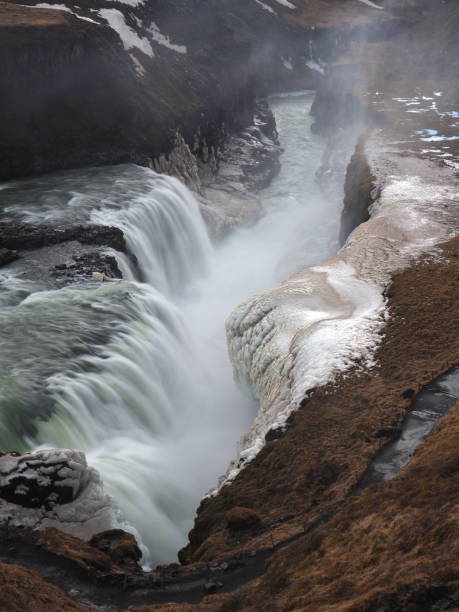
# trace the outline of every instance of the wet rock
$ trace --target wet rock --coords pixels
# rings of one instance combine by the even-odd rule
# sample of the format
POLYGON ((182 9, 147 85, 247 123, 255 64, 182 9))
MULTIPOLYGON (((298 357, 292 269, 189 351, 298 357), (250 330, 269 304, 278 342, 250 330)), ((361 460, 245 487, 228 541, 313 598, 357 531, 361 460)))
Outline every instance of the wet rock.
POLYGON ((12 453, 6 453, 0 456, 0 525, 15 528, 41 529, 51 525, 84 539, 91 537, 95 533, 111 528, 111 500, 105 492, 98 473, 87 465, 84 454, 77 451, 56 449, 20 455, 12 453))
POLYGON ((71 241, 78 241, 82 244, 104 246, 110 247, 121 252, 126 252, 126 245, 123 233, 119 228, 114 227, 90 225, 86 226, 78 225, 72 226, 36 225, 10 219, 0 221, 0 249, 30 250, 71 241))
POLYGON ((140 570, 138 563, 142 556, 142 554, 133 535, 120 529, 114 529, 99 533, 93 536, 89 542, 90 545, 107 554, 112 559, 114 563, 124 568, 140 570))
POLYGON ((92 251, 78 255, 73 256, 71 263, 64 263, 55 265, 51 272, 52 276, 59 282, 69 283, 77 281, 92 280, 100 282, 108 281, 122 278, 122 275, 114 256, 104 254, 98 251, 92 251))
POLYGON ((236 226, 254 219, 260 214, 262 205, 256 195, 259 190, 267 186, 279 171, 281 150, 273 114, 265 102, 259 101, 256 106, 256 110, 252 123, 238 133, 228 138, 227 144, 218 151, 211 150, 207 153, 213 160, 215 167, 213 172, 209 174, 203 165, 198 166, 201 176, 200 201, 202 214, 213 235, 222 236, 236 226))
POLYGON ((17 251, 12 250, 4 248, 0 248, 0 267, 14 261, 20 257, 17 251))

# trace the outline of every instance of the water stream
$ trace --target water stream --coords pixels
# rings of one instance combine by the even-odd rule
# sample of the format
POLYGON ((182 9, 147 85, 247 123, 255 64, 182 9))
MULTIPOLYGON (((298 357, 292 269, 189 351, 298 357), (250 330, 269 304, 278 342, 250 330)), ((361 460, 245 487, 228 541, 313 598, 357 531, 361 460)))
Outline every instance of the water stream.
POLYGON ((312 94, 271 100, 284 150, 281 173, 261 195, 265 212, 253 226, 240 228, 222 242, 212 246, 194 196, 178 181, 135 166, 80 170, 1 186, 4 214, 35 223, 62 221, 94 222, 121 227, 139 264, 143 282, 139 283, 127 259, 118 256, 125 280, 109 283, 83 283, 56 290, 21 278, 20 266, 3 269, 0 278, 0 338, 3 348, 0 358, 1 448, 23 450, 39 447, 78 447, 98 470, 127 522, 136 527, 154 562, 171 561, 185 541, 200 499, 225 471, 230 460, 237 455, 237 440, 250 426, 257 409, 256 401, 236 388, 226 350, 224 323, 233 306, 253 293, 271 287, 302 266, 318 263, 337 251, 341 198, 324 197, 313 178, 322 158, 324 142, 309 133, 312 94))

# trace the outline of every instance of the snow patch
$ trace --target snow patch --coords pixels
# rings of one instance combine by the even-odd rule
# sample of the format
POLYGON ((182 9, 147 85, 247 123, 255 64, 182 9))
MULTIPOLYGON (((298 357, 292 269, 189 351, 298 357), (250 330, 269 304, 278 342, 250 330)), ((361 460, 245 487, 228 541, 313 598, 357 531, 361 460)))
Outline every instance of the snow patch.
POLYGON ((133 7, 137 7, 142 5, 145 4, 145 0, 113 0, 116 2, 127 5, 133 7))
POLYGON ((140 78, 144 77, 146 73, 146 70, 138 59, 134 54, 130 53, 129 55, 134 65, 137 76, 140 78))
POLYGON ((150 43, 146 38, 140 37, 138 35, 132 28, 128 26, 122 13, 116 9, 101 9, 98 14, 107 21, 110 27, 116 31, 121 38, 124 48, 128 51, 133 48, 136 48, 151 58, 154 57, 154 53, 150 43))
POLYGON ((307 61, 306 62, 306 66, 315 71, 320 73, 320 74, 324 75, 324 69, 314 60, 309 60, 307 61))
POLYGON ((263 9, 277 16, 278 15, 274 9, 260 0, 255 0, 263 9))
POLYGON ((187 53, 187 47, 183 45, 178 45, 172 43, 169 36, 161 33, 156 23, 152 22, 150 26, 149 31, 152 35, 154 41, 161 45, 166 47, 169 49, 178 53, 185 54, 187 53))
POLYGON ((378 10, 382 10, 385 8, 381 6, 376 4, 370 0, 358 0, 361 2, 373 8, 380 9, 378 10))
POLYGON ((290 9, 297 9, 297 6, 287 0, 275 0, 278 4, 282 5, 290 9))

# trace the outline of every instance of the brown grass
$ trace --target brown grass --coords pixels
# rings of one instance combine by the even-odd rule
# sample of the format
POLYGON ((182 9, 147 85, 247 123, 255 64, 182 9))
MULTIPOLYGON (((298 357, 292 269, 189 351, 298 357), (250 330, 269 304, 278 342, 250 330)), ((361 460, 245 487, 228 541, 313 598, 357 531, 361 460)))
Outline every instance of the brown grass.
POLYGON ((35 573, 19 565, 0 563, 0 612, 86 612, 93 609, 79 604, 70 599, 58 588, 46 582, 35 573))

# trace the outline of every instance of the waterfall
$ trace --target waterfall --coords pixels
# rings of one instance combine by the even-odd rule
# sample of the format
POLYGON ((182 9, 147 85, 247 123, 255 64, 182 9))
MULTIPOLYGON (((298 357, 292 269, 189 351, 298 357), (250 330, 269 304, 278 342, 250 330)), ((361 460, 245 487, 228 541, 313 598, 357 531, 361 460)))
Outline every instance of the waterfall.
MULTIPOLYGON (((61 300, 60 310, 66 312, 70 303, 78 305, 73 317, 87 319, 84 310, 88 308, 104 315, 104 324, 117 327, 109 342, 69 363, 66 369, 47 378, 47 389, 54 401, 52 418, 38 422, 33 442, 41 447, 58 446, 84 450, 90 464, 100 471, 106 487, 118 504, 124 519, 137 528, 155 563, 171 560, 184 541, 192 521, 191 509, 196 508, 200 498, 224 470, 236 450, 236 440, 249 422, 251 413, 233 385, 230 372, 225 370, 226 386, 202 360, 202 348, 179 303, 189 285, 204 275, 209 266, 213 251, 197 202, 189 190, 176 179, 159 175, 147 169, 119 167, 109 190, 105 190, 103 205, 91 208, 102 187, 93 173, 89 189, 85 187, 82 175, 78 186, 73 179, 67 205, 85 212, 91 222, 120 227, 123 231, 130 251, 135 255, 144 283, 133 282, 135 271, 127 272, 131 282, 118 282, 94 289, 68 289, 33 294, 21 307, 37 306, 38 300, 50 306, 57 293, 61 300), (219 383, 208 390, 212 378, 219 383), (220 407, 227 401, 227 413, 220 407), (219 397, 220 392, 227 395, 224 401, 219 397), (215 460, 208 462, 209 453, 215 460)), ((119 255, 123 269, 129 270, 128 258, 119 255)), ((53 334, 48 344, 55 347, 56 338, 53 334)))
POLYGON ((341 198, 324 197, 313 178, 324 152, 324 142, 307 132, 312 94, 281 97, 272 103, 285 151, 281 173, 271 186, 261 193, 265 213, 253 225, 239 228, 215 246, 210 243, 196 198, 179 181, 133 165, 72 171, 11 184, 2 189, 2 203, 7 214, 31 223, 97 223, 121 228, 138 265, 118 254, 124 281, 73 284, 59 290, 16 283, 10 274, 0 278, 0 287, 9 294, 0 301, 0 340, 5 348, 0 358, 0 410, 3 416, 0 443, 6 448, 67 447, 85 451, 89 464, 99 470, 106 487, 120 509, 121 517, 136 528, 155 563, 170 562, 184 543, 200 499, 218 480, 238 453, 238 440, 250 429, 258 409, 257 401, 236 389, 226 347, 225 320, 235 305, 254 293, 270 288, 302 266, 317 263, 336 251, 341 198))
MULTIPOLYGON (((195 275, 196 271, 204 271, 211 256, 211 245, 196 201, 189 190, 177 179, 160 175, 143 169, 141 188, 129 193, 129 204, 126 208, 98 209, 91 212, 91 221, 100 224, 117 226, 123 231, 130 251, 137 257, 143 280, 165 294, 179 293, 195 275)), ((123 185, 123 180, 117 179, 123 185)))

